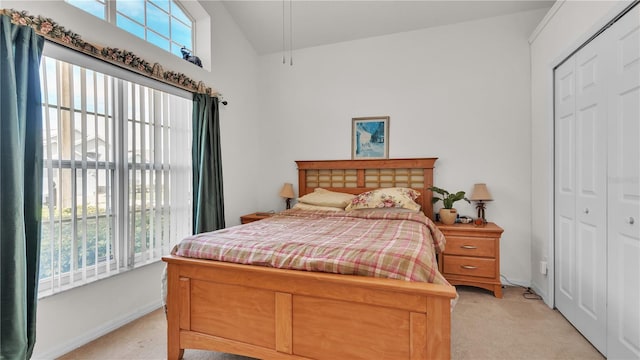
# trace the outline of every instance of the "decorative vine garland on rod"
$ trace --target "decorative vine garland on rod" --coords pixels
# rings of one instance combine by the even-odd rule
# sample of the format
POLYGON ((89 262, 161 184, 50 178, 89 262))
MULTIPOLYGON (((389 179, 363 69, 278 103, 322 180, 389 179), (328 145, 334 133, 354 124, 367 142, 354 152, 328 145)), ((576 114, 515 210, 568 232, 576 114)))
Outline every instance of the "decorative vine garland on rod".
POLYGON ((37 33, 54 42, 75 50, 154 79, 158 80, 194 93, 200 93, 212 96, 220 96, 218 92, 207 86, 201 81, 197 82, 184 74, 171 71, 164 71, 162 66, 157 63, 150 63, 129 51, 117 48, 103 47, 86 42, 77 34, 61 26, 51 19, 40 16, 28 15, 26 11, 19 11, 12 9, 0 9, 0 14, 9 16, 13 24, 28 26, 34 29, 37 33))

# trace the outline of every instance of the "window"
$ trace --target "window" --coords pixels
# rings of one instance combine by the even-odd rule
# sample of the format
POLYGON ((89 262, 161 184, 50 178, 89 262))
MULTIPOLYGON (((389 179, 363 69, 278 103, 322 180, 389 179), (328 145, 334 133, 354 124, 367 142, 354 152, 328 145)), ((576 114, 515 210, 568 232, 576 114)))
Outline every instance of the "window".
MULTIPOLYGON (((190 146, 191 100, 141 84, 138 80, 123 80, 131 76, 123 70, 114 68, 121 76, 108 75, 85 66, 76 65, 48 54, 51 44, 47 43, 41 66, 43 110, 43 196, 40 274, 40 297, 80 285, 158 260, 180 239, 191 233, 191 163, 190 146)), ((69 56, 84 57, 69 50, 56 50, 69 56)), ((184 97, 190 94, 175 89, 184 97)), ((82 60, 90 64, 98 60, 82 60)), ((109 65, 99 64, 109 70, 109 65)))
POLYGON ((183 46, 193 51, 193 21, 187 14, 175 1, 166 0, 65 0, 70 4, 83 10, 97 17, 115 24, 120 28, 176 55, 182 57, 181 50, 183 46))

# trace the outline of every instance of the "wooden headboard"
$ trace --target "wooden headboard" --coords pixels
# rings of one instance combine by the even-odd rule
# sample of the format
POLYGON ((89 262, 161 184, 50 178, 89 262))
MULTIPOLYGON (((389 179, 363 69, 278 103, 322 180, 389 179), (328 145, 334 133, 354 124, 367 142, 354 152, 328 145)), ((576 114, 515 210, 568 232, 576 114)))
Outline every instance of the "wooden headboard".
POLYGON ((356 194, 379 188, 398 187, 406 187, 418 190, 422 195, 416 200, 420 205, 425 215, 433 220, 434 215, 432 200, 432 191, 428 189, 433 185, 433 175, 434 165, 437 158, 413 158, 409 159, 359 160, 338 160, 296 161, 298 168, 299 197, 305 195, 320 187, 328 190, 356 194))

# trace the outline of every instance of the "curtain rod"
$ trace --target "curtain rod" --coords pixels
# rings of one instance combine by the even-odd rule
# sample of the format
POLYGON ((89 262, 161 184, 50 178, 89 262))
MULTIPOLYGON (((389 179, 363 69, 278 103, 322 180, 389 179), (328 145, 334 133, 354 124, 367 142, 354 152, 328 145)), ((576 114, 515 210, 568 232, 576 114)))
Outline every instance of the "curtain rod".
POLYGON ((142 75, 185 90, 194 93, 201 93, 216 97, 222 96, 219 92, 207 86, 201 81, 195 81, 184 74, 171 71, 165 71, 159 63, 152 64, 127 50, 100 46, 83 41, 81 36, 61 26, 51 19, 40 16, 28 15, 26 11, 19 11, 12 9, 0 9, 0 15, 9 16, 14 24, 32 27, 40 35, 53 42, 88 55, 142 75))

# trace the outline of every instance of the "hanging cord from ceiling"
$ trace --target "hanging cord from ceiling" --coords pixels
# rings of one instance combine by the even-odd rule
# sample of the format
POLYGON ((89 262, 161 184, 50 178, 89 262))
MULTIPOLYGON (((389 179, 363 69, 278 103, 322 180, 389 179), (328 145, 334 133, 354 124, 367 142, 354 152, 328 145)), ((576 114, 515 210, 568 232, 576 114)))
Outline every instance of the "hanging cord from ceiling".
POLYGON ((282 0, 282 63, 286 65, 285 52, 285 0, 282 0))
MULTIPOLYGON (((293 34, 292 11, 292 4, 293 0, 289 0, 289 42, 290 62, 290 66, 294 65, 293 64, 293 34)), ((285 1, 287 0, 282 0, 282 63, 286 65, 286 57, 285 22, 285 1)))
POLYGON ((289 17, 290 33, 290 66, 294 65, 293 64, 293 32, 292 13, 292 4, 293 0, 289 0, 289 7, 290 7, 289 11, 290 19, 289 17))

